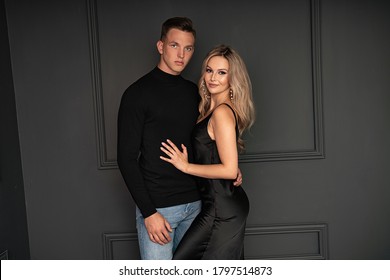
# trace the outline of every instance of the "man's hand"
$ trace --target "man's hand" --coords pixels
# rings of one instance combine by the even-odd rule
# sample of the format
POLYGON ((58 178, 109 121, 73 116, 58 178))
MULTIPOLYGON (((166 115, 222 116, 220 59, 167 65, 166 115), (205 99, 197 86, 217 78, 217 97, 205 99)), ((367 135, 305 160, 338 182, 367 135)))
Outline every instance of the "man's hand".
POLYGON ((242 174, 240 169, 238 167, 238 172, 237 177, 235 181, 233 183, 234 186, 239 186, 241 185, 243 180, 242 178, 242 174))
POLYGON ((159 244, 162 245, 169 243, 171 240, 171 236, 170 238, 169 232, 172 232, 171 226, 168 222, 160 213, 157 212, 146 218, 145 219, 145 225, 151 241, 159 244))

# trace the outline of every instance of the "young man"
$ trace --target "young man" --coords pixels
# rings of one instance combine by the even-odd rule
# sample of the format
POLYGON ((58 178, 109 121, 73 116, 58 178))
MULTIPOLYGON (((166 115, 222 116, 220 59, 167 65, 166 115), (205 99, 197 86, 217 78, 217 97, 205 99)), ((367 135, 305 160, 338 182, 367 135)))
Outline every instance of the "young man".
POLYGON ((199 96, 197 87, 193 82, 186 80, 180 75, 187 65, 193 55, 196 33, 189 18, 182 17, 175 17, 167 20, 162 24, 161 36, 157 44, 160 60, 157 66, 150 72, 129 86, 122 97, 118 115, 118 149, 117 156, 119 168, 126 184, 137 206, 137 227, 141 259, 171 259, 173 252, 193 220, 200 211, 201 204, 199 195, 194 178, 179 171, 169 164, 160 160, 162 153, 160 149, 161 143, 168 138, 177 143, 183 143, 188 149, 190 161, 192 157, 191 140, 191 133, 199 114, 198 109, 199 96))

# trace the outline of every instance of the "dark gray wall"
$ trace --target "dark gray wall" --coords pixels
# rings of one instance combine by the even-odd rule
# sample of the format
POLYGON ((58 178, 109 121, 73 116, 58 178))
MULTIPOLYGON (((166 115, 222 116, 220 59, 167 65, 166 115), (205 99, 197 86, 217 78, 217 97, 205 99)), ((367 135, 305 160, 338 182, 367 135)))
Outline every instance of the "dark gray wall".
POLYGON ((7 26, 4 1, 0 1, 0 93, 0 178, 0 259, 30 259, 29 250, 27 224, 24 191, 18 132, 14 89, 13 84, 7 26))
POLYGON ((158 58, 155 46, 161 23, 169 16, 185 15, 194 19, 198 32, 196 52, 184 76, 196 81, 203 56, 214 45, 220 43, 230 44, 240 52, 247 64, 253 83, 257 114, 257 121, 251 133, 247 135, 247 153, 240 157, 240 167, 244 174, 244 186, 250 198, 251 206, 246 235, 246 257, 254 259, 268 258, 341 259, 390 259, 390 225, 388 221, 390 190, 390 164, 389 131, 390 103, 388 78, 390 73, 389 4, 385 1, 320 1, 316 0, 238 1, 214 1, 187 3, 173 0, 160 3, 153 1, 37 1, 18 0, 6 2, 26 197, 31 255, 33 259, 107 259, 139 258, 134 219, 134 205, 116 166, 116 116, 121 94, 128 85, 155 66, 158 58))

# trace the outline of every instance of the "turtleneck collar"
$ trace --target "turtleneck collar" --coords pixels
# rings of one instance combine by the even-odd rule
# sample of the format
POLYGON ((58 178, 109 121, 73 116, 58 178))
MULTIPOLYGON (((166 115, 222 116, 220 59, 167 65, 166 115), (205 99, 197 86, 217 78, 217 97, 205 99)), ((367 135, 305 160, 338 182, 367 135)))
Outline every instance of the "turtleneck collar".
POLYGON ((172 83, 176 83, 182 80, 182 76, 180 75, 174 75, 167 73, 163 71, 162 71, 157 65, 153 70, 152 72, 154 76, 161 80, 165 82, 172 83))

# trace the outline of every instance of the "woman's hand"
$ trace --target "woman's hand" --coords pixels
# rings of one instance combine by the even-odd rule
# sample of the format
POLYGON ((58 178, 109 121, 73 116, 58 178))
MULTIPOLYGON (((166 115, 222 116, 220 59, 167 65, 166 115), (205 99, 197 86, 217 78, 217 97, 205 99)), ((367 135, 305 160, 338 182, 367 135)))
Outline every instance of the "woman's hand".
POLYGON ((241 186, 243 179, 242 174, 240 169, 238 167, 238 172, 237 177, 233 183, 234 187, 235 185, 236 187, 241 186))
POLYGON ((163 142, 161 143, 162 145, 163 146, 159 148, 169 157, 166 157, 160 156, 160 159, 170 163, 176 167, 176 168, 185 173, 187 173, 188 165, 189 167, 187 149, 182 143, 181 145, 182 151, 180 151, 174 143, 168 139, 167 143, 163 142))

